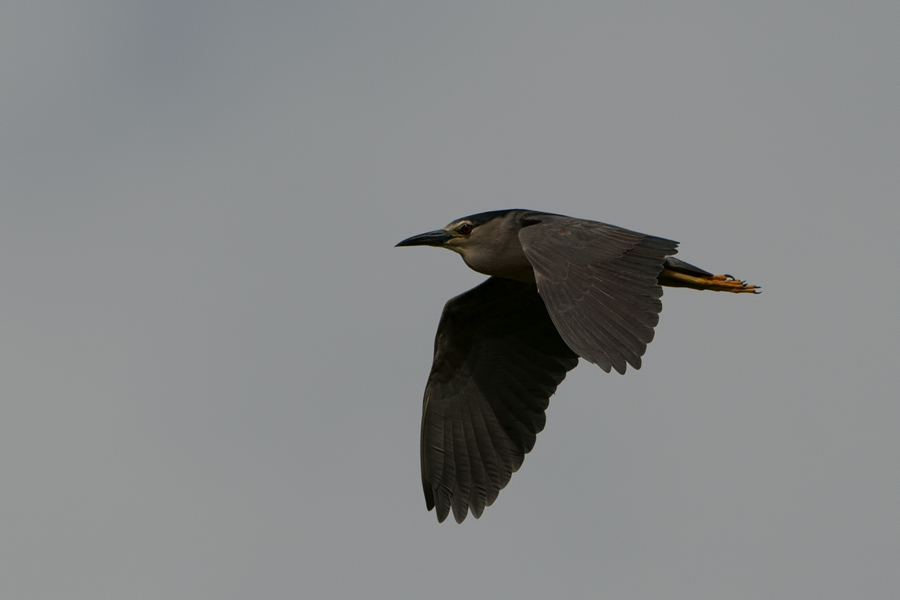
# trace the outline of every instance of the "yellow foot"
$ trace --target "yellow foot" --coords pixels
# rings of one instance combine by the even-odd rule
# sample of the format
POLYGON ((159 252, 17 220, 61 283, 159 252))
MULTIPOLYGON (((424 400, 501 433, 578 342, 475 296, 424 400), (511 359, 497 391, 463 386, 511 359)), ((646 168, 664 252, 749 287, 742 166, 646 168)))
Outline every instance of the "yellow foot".
POLYGON ((707 275, 697 276, 689 275, 668 269, 666 269, 659 275, 659 284, 675 287, 687 287, 700 290, 721 291, 736 293, 760 293, 760 287, 748 284, 744 281, 737 279, 730 275, 707 275))
POLYGON ((697 278, 707 282, 705 289, 716 291, 726 291, 736 293, 760 293, 760 287, 748 284, 743 280, 738 280, 732 276, 727 275, 715 275, 705 278, 697 278))

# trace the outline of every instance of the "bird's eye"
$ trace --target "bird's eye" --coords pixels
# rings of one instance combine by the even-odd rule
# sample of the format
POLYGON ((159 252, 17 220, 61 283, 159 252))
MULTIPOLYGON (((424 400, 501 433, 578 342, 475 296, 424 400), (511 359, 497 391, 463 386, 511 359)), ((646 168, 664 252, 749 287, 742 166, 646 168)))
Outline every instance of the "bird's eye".
POLYGON ((472 231, 473 227, 469 224, 461 224, 457 229, 458 232, 464 235, 469 235, 472 231))

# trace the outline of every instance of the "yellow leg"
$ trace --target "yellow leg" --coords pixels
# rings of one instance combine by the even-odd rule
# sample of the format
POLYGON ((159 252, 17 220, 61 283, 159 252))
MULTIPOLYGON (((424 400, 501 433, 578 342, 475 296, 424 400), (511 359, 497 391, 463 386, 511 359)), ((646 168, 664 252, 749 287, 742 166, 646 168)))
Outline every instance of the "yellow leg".
POLYGON ((699 290, 724 291, 735 293, 760 293, 760 288, 737 279, 730 275, 717 275, 695 276, 689 275, 668 269, 664 269, 657 278, 660 285, 672 287, 686 287, 699 290))

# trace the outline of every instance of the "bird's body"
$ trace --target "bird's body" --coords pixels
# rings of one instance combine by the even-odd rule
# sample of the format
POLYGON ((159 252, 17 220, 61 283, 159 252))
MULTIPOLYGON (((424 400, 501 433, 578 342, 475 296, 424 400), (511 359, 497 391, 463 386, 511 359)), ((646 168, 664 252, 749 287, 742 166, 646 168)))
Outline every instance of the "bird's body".
POLYGON ((444 247, 459 253, 470 268, 491 278, 445 304, 435 342, 435 354, 424 397, 421 446, 422 480, 428 509, 436 508, 440 522, 452 511, 460 523, 470 509, 477 518, 491 504, 533 447, 537 433, 543 430, 549 398, 580 356, 604 369, 625 373, 627 363, 637 369, 660 317, 662 285, 754 294, 759 290, 729 276, 715 275, 673 258, 678 243, 598 222, 533 211, 516 209, 482 213, 456 220, 444 228, 404 240, 398 246, 427 245, 444 247))

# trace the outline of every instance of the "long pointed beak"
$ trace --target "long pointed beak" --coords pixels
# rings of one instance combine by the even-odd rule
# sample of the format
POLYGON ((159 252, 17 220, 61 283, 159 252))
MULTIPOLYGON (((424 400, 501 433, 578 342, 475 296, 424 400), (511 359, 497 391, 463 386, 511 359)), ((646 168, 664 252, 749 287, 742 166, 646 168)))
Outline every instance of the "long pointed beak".
POLYGON ((441 229, 413 236, 397 243, 395 247, 412 246, 435 246, 439 247, 443 245, 454 236, 449 232, 441 229))

